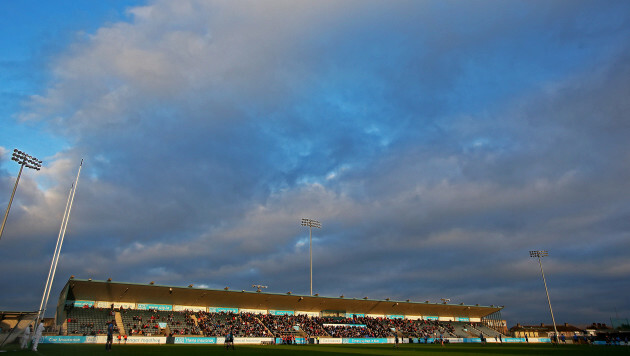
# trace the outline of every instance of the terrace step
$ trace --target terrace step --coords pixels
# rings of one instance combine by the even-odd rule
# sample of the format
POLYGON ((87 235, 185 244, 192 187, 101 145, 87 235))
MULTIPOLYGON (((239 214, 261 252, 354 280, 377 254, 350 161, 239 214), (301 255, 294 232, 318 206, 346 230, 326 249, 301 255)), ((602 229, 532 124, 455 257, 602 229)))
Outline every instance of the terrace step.
POLYGON ((122 317, 119 311, 116 311, 115 314, 115 321, 119 331, 120 336, 121 335, 125 335, 126 333, 122 317))

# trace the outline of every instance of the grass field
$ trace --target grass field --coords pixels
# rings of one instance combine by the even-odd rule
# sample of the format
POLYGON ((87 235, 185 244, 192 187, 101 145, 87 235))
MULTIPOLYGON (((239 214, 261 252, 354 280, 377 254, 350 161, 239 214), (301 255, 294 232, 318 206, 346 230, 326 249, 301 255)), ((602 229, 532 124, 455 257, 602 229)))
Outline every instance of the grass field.
POLYGON ((106 352, 103 345, 72 344, 68 345, 52 344, 40 344, 37 353, 19 350, 13 345, 4 348, 7 355, 29 354, 34 355, 135 355, 178 355, 187 356, 216 354, 261 355, 317 355, 321 356, 336 355, 446 355, 450 356, 469 355, 534 355, 538 356, 555 355, 630 355, 630 348, 625 346, 603 346, 569 345, 554 346, 547 344, 509 344, 497 345, 489 344, 485 345, 475 344, 452 344, 443 346, 435 345, 411 344, 402 344, 399 349, 394 349, 392 345, 297 345, 293 346, 283 345, 264 346, 256 345, 245 345, 237 346, 235 350, 226 350, 219 345, 114 345, 111 352, 106 352))

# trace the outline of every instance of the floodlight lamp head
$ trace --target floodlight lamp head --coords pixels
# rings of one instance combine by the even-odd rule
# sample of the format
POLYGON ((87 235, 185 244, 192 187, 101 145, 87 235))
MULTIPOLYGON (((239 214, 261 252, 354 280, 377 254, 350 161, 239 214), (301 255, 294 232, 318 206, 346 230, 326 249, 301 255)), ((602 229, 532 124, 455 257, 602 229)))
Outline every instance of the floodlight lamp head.
POLYGON ((302 227, 303 226, 306 226, 318 228, 321 228, 321 224, 319 221, 311 219, 305 218, 303 218, 301 222, 302 227))
POLYGON ((548 256, 548 251, 544 250, 539 250, 535 251, 530 251, 530 257, 536 257, 541 258, 539 257, 544 257, 548 256))

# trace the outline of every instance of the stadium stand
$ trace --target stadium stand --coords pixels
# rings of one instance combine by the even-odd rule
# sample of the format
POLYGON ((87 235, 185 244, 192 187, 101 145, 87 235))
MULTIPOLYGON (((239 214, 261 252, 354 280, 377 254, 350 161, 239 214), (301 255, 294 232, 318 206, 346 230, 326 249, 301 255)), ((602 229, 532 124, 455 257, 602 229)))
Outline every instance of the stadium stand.
POLYGON ((246 338, 302 339, 309 338, 391 338, 395 336, 407 338, 462 338, 477 337, 481 334, 491 338, 502 334, 483 323, 485 316, 494 315, 493 323, 501 307, 491 307, 374 300, 365 300, 284 294, 187 288, 71 279, 62 290, 58 304, 56 323, 64 326, 59 329, 61 334, 90 336, 105 334, 107 322, 115 320, 115 333, 132 336, 162 336, 223 337, 231 332, 235 337, 246 338), (148 299, 153 303, 142 303, 148 299), (393 312, 397 315, 387 315, 393 312))

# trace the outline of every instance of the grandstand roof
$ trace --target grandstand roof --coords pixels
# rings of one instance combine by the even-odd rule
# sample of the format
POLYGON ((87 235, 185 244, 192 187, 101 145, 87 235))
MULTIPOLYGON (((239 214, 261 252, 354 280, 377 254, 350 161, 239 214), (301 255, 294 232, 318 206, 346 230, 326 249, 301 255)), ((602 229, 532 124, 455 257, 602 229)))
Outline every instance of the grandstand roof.
MULTIPOLYGON (((331 311, 340 311, 361 314, 404 315, 433 316, 451 316, 480 318, 503 309, 497 306, 488 306, 380 300, 286 294, 268 293, 252 291, 239 291, 146 284, 122 283, 116 282, 75 279, 70 278, 64 288, 60 299, 73 300, 102 301, 114 302, 164 304, 171 305, 225 307, 244 309, 291 310, 310 312, 331 311)), ((64 305, 66 300, 60 300, 64 305)))

